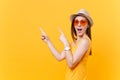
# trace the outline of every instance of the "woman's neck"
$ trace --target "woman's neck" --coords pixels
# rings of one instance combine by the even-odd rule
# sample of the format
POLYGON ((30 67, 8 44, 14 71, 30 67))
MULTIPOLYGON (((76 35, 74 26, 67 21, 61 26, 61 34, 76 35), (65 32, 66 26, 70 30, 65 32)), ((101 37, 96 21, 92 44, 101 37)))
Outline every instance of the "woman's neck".
POLYGON ((85 34, 84 34, 81 36, 78 35, 77 37, 77 41, 78 41, 85 37, 87 35, 85 34))

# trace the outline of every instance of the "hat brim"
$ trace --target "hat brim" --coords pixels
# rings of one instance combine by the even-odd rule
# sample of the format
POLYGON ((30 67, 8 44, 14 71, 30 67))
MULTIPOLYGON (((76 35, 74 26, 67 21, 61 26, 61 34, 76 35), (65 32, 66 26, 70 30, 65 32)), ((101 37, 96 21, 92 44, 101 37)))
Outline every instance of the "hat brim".
POLYGON ((93 21, 91 17, 82 13, 77 13, 79 14, 74 14, 70 16, 70 21, 72 22, 75 17, 78 16, 84 16, 89 20, 91 27, 93 25, 93 21))

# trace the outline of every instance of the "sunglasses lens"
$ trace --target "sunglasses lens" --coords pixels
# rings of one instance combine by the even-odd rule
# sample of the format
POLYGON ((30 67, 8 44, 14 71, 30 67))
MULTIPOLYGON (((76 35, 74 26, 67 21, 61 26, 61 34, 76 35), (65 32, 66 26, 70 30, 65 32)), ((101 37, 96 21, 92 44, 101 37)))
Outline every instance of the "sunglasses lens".
POLYGON ((81 20, 80 22, 81 26, 85 26, 87 23, 87 21, 85 20, 81 20))
POLYGON ((76 27, 79 23, 79 21, 77 20, 76 21, 75 19, 74 24, 76 27))

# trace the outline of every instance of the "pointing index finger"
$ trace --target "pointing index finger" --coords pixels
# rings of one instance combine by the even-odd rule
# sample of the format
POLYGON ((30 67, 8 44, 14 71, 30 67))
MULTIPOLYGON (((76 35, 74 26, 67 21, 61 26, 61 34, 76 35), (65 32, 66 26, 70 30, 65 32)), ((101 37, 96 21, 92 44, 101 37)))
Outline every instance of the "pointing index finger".
POLYGON ((58 29, 61 34, 64 34, 62 30, 60 28, 58 29))
POLYGON ((43 35, 47 35, 46 34, 40 26, 40 30, 43 35))

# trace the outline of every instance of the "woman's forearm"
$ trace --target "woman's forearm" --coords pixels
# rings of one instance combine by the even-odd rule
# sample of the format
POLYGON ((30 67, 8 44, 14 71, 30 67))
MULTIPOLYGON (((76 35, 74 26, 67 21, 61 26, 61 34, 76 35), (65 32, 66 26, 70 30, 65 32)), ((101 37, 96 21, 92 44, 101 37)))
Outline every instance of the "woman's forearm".
POLYGON ((65 56, 64 57, 64 52, 60 53, 59 53, 50 40, 49 42, 48 40, 47 44, 54 57, 59 61, 61 61, 65 56))
POLYGON ((69 67, 72 68, 73 66, 73 56, 70 50, 69 50, 65 52, 66 60, 69 67))

